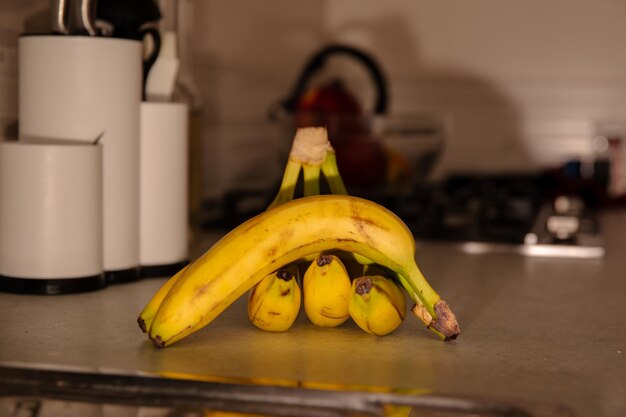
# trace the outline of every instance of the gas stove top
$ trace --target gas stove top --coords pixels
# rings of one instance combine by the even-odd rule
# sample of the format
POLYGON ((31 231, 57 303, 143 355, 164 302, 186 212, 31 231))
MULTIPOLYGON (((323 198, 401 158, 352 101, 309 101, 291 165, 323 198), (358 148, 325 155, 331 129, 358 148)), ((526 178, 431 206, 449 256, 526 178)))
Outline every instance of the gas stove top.
POLYGON ((588 258, 600 258, 604 256, 604 249, 597 217, 597 212, 592 203, 579 196, 559 194, 542 176, 524 175, 500 175, 496 176, 452 176, 440 182, 423 186, 410 195, 399 199, 391 199, 383 202, 403 219, 411 229, 417 240, 449 242, 457 244, 462 250, 472 253, 513 253, 530 256, 588 258))

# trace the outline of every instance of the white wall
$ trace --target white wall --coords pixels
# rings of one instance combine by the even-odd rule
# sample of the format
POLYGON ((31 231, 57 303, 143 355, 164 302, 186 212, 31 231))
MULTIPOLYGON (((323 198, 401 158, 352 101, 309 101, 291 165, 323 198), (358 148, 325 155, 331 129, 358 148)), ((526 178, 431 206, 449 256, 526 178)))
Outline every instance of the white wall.
POLYGON ((17 134, 17 109, 18 97, 17 74, 18 67, 17 56, 17 44, 19 35, 23 32, 27 20, 31 21, 35 20, 48 19, 48 15, 45 10, 50 2, 46 0, 0 0, 0 141, 9 138, 15 138, 17 134))
POLYGON ((443 163, 451 169, 498 170, 526 169, 530 166, 543 166, 589 150, 590 138, 605 129, 607 123, 623 123, 626 113, 626 52, 622 45, 626 35, 626 2, 610 0, 557 0, 549 1, 449 0, 436 2, 425 0, 327 0, 324 21, 328 37, 358 45, 377 56, 385 68, 391 82, 393 112, 436 110, 451 115, 454 127, 443 163))
MULTIPOLYGON (((441 170, 509 171, 539 168, 591 152, 591 138, 606 131, 608 125, 621 127, 626 117, 626 51, 621 44, 626 37, 626 3, 614 0, 568 0, 503 2, 499 0, 451 0, 435 2, 427 0, 349 0, 252 2, 248 0, 197 2, 196 25, 197 80, 206 99, 205 143, 217 152, 207 151, 205 193, 272 176, 267 147, 278 135, 265 116, 270 102, 285 95, 309 55, 326 42, 338 41, 357 46, 374 55, 384 67, 391 87, 391 114, 438 111, 453 121, 441 170)), ((351 63, 339 62, 330 69, 347 78, 364 103, 372 103, 373 91, 366 74, 351 63)))
POLYGON ((278 158, 277 144, 284 139, 274 123, 269 122, 268 113, 271 104, 286 95, 309 52, 318 46, 322 37, 323 3, 316 0, 306 0, 295 2, 288 0, 276 0, 260 2, 244 0, 218 1, 195 1, 193 39, 194 77, 204 100, 203 116, 205 196, 219 196, 225 189, 270 186, 282 170, 282 162, 278 158))
POLYGON ((35 11, 42 1, 30 0, 1 0, 0 5, 0 140, 15 136, 16 132, 17 108, 17 39, 23 28, 24 19, 35 11))
MULTIPOLYGON (((281 168, 276 146, 291 139, 266 117, 272 103, 285 96, 310 54, 329 41, 342 41, 361 48, 376 56, 384 68, 391 87, 391 114, 439 111, 453 121, 441 169, 516 170, 544 166, 589 151, 590 138, 610 124, 620 127, 626 119, 626 51, 622 45, 626 35, 626 2, 615 0, 554 0, 550 1, 452 0, 434 2, 427 0, 273 0, 260 2, 249 0, 178 0, 190 6, 189 33, 183 35, 184 47, 191 51, 190 69, 203 101, 200 128, 203 145, 203 195, 218 196, 228 188, 266 185, 275 180, 281 168)), ((47 0, 4 0, 0 2, 0 139, 16 115, 16 38, 26 18, 47 7, 47 0)), ((348 79, 364 103, 371 103, 373 95, 366 73, 347 62, 339 62, 329 68, 348 79)))

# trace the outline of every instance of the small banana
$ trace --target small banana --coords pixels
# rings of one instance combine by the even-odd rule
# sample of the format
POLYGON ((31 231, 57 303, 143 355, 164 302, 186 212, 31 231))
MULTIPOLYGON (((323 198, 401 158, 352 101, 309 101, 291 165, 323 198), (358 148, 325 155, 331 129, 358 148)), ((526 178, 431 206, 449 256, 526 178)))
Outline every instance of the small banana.
POLYGON ((348 301, 351 285, 350 278, 343 264, 337 256, 330 254, 320 254, 310 265, 303 276, 304 308, 308 318, 315 325, 323 327, 335 327, 343 323, 349 318, 348 307, 348 301))
POLYGON ((301 301, 301 292, 295 275, 286 269, 281 269, 268 275, 252 288, 248 300, 248 316, 251 322, 257 327, 263 330, 276 332, 280 332, 288 330, 297 318, 300 309, 301 301))
POLYGON ((382 336, 392 332, 402 323, 406 315, 406 302, 404 293, 392 280, 381 275, 357 277, 352 283, 349 302, 349 312, 351 317, 361 329, 373 335, 382 336))

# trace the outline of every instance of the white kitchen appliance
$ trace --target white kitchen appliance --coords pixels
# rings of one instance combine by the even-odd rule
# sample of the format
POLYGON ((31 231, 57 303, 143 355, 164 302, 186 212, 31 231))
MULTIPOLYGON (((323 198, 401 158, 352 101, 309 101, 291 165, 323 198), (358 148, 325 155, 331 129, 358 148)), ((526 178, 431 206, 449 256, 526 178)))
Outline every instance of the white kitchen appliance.
POLYGON ((103 273, 102 228, 102 145, 73 142, 73 144, 0 142, 0 290, 18 293, 54 294, 85 291, 103 288, 106 284, 103 273))
POLYGON ((160 102, 142 102, 141 107, 140 175, 140 256, 141 274, 145 277, 174 275, 188 262, 188 234, 189 224, 188 219, 188 106, 184 103, 160 102))
POLYGON ((19 39, 19 142, 36 142, 43 137, 54 140, 84 143, 99 137, 103 150, 103 213, 104 235, 103 258, 105 274, 111 283, 131 281, 139 278, 139 117, 142 88, 142 43, 135 40, 88 36, 29 35, 19 39))

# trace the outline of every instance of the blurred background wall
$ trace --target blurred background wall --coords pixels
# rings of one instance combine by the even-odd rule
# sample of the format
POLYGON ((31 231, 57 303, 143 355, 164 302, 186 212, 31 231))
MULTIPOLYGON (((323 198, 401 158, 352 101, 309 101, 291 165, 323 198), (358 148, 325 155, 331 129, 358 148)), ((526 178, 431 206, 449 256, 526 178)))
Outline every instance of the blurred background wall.
MULTIPOLYGON (((288 93, 307 58, 324 44, 340 41, 364 49, 376 58, 383 67, 389 83, 391 113, 437 112, 448 120, 447 147, 438 170, 508 171, 533 169, 592 153, 592 138, 599 134, 622 135, 626 112, 626 55, 621 41, 626 38, 626 3, 615 0, 569 0, 504 2, 497 0, 451 0, 436 2, 424 0, 304 0, 296 2, 285 0, 257 2, 249 0, 178 0, 178 31, 187 53, 182 66, 199 94, 203 198, 217 198, 232 187, 265 186, 275 180, 280 170, 276 150, 285 139, 284 132, 267 117, 270 106, 288 93)), ((16 133, 16 41, 25 24, 48 6, 45 0, 1 0, 0 11, 0 135, 6 138, 16 133)), ((339 60, 327 70, 340 72, 365 104, 371 103, 373 93, 366 73, 349 62, 339 60)))

